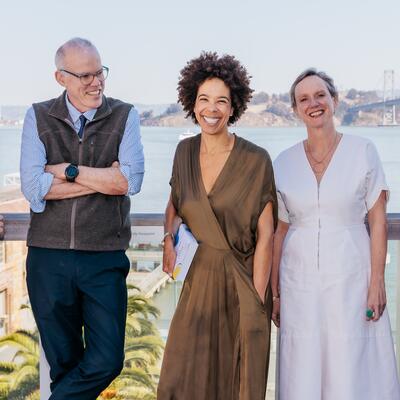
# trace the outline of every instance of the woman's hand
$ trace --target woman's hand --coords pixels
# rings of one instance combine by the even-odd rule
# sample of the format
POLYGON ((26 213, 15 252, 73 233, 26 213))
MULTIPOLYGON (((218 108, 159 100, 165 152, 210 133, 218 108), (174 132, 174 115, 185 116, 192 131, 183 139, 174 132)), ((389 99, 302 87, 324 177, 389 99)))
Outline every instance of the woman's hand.
POLYGON ((171 232, 174 236, 178 230, 182 220, 178 215, 176 210, 172 202, 171 194, 168 202, 165 213, 164 232, 169 233, 164 237, 163 260, 163 271, 171 277, 175 266, 176 260, 176 252, 174 246, 174 241, 171 232))
POLYGON ((368 220, 370 228, 371 258, 371 278, 368 292, 367 305, 374 313, 372 318, 367 318, 367 320, 378 321, 384 311, 386 304, 386 296, 384 276, 387 247, 387 231, 386 210, 387 192, 383 190, 378 199, 368 213, 368 220))
POLYGON ((374 313, 372 318, 365 317, 367 320, 378 321, 382 315, 386 306, 387 301, 386 296, 386 292, 385 287, 384 278, 375 279, 371 277, 371 280, 368 292, 368 299, 367 301, 368 309, 371 309, 374 313))
POLYGON ((275 232, 273 246, 273 259, 271 279, 271 285, 273 297, 273 303, 272 314, 271 318, 278 329, 280 326, 280 301, 279 278, 279 269, 282 251, 282 247, 284 240, 289 228, 289 224, 283 221, 278 220, 278 224, 277 228, 275 232))
POLYGON ((163 256, 163 271, 169 275, 171 278, 175 266, 176 258, 176 253, 173 242, 171 236, 167 236, 164 243, 163 256))
POLYGON ((271 318, 276 327, 279 328, 280 326, 280 298, 278 297, 274 297, 273 300, 272 314, 271 318))
POLYGON ((274 231, 273 210, 272 203, 268 202, 258 219, 257 228, 257 235, 256 244, 253 262, 253 283, 262 304, 264 304, 266 291, 269 284, 271 271, 272 255, 273 235, 274 231))

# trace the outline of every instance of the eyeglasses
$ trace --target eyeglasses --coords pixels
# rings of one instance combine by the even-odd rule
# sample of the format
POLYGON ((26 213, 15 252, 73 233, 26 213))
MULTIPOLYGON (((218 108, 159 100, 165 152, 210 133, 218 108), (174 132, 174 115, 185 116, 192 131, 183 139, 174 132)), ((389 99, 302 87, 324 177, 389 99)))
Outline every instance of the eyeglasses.
POLYGON ((60 69, 61 72, 64 72, 69 74, 75 77, 80 79, 81 83, 86 86, 90 85, 93 81, 96 76, 98 80, 102 82, 107 78, 109 72, 109 68, 105 66, 102 66, 102 69, 94 73, 89 73, 77 74, 64 69, 60 69))

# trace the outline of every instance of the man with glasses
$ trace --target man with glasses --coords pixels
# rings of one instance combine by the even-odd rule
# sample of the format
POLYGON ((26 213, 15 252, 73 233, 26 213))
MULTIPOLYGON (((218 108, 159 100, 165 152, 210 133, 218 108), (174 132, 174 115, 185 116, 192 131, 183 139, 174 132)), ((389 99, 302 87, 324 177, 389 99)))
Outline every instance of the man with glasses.
POLYGON ((50 368, 52 400, 91 400, 96 398, 120 372, 123 366, 127 294, 125 279, 131 266, 125 252, 129 245, 131 230, 129 217, 130 207, 129 196, 140 192, 144 171, 143 150, 140 137, 138 113, 131 105, 103 95, 108 69, 102 65, 99 53, 93 44, 86 39, 74 38, 62 45, 57 51, 55 59, 56 66, 55 79, 66 90, 58 98, 35 104, 28 110, 24 124, 21 149, 21 188, 31 207, 31 221, 28 233, 27 284, 32 308, 50 368))

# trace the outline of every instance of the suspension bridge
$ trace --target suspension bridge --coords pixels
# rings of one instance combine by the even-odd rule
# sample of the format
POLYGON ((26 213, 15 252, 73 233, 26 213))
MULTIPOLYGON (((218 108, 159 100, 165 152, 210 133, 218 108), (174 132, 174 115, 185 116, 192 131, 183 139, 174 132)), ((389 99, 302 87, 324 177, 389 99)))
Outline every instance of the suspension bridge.
POLYGON ((354 116, 360 112, 367 111, 371 111, 377 109, 383 109, 382 118, 382 126, 395 126, 399 125, 396 119, 396 106, 400 106, 400 97, 396 97, 395 86, 395 75, 394 70, 384 70, 383 97, 382 101, 359 105, 352 107, 347 110, 347 113, 354 116))

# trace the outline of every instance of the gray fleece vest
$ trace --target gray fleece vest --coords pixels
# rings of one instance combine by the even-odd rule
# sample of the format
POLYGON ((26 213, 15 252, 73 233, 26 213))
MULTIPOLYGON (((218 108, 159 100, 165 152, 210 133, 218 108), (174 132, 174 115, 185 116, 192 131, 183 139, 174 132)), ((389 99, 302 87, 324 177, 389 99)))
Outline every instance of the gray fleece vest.
MULTIPOLYGON (((27 245, 45 248, 99 251, 121 250, 128 248, 131 235, 131 226, 129 217, 130 209, 130 200, 128 196, 106 195, 97 193, 72 199, 56 200, 48 200, 43 213, 31 213, 31 219, 27 241, 27 245)), ((47 164, 70 163, 99 168, 110 167, 113 162, 118 160, 119 147, 123 136, 128 115, 132 106, 115 99, 103 97, 103 102, 92 121, 88 121, 85 127, 82 141, 80 141, 71 121, 65 101, 65 92, 60 97, 33 105, 37 121, 37 127, 40 140, 45 144, 47 164)))

